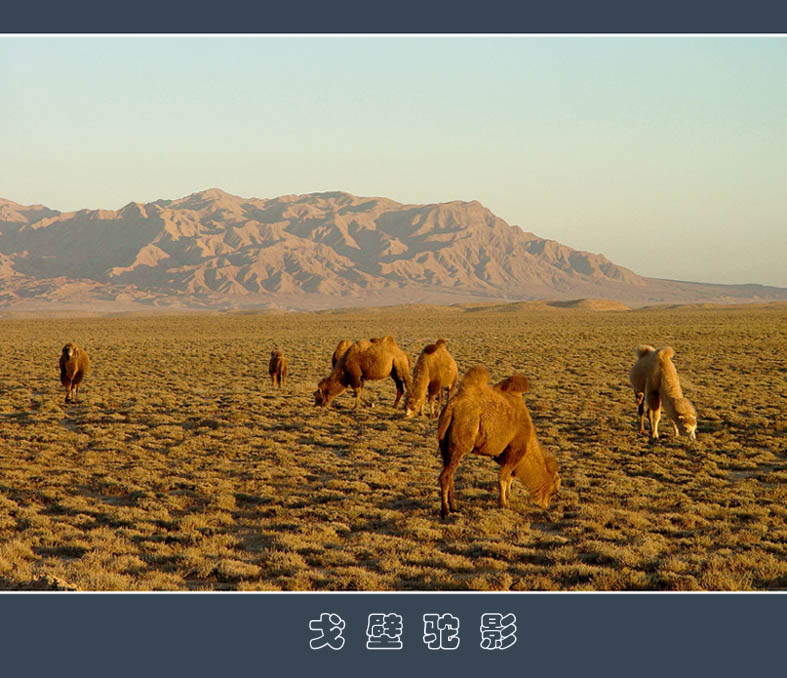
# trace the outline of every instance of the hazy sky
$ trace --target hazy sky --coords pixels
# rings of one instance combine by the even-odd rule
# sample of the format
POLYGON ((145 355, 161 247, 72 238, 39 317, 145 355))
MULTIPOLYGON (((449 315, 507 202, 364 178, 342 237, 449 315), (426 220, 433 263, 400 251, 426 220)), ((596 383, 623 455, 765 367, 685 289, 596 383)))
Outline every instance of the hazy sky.
POLYGON ((787 284, 787 37, 696 37, 5 37, 0 37, 0 196, 24 204, 42 204, 63 211, 85 208, 117 209, 129 202, 176 198, 213 186, 247 198, 335 190, 414 203, 477 199, 508 222, 578 249, 599 252, 642 275, 705 282, 787 284))

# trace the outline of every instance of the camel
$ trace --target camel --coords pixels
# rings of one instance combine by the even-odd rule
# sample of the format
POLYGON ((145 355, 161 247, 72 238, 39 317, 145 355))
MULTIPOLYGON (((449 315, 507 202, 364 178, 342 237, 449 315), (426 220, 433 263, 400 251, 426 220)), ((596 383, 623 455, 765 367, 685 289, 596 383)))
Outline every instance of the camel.
POLYGON ((409 390, 405 403, 405 417, 410 417, 422 414, 427 397, 431 416, 435 416, 434 402, 436 394, 438 413, 442 404, 443 388, 447 388, 447 401, 451 396, 458 380, 458 370, 454 359, 447 350, 445 339, 439 338, 436 343, 426 346, 418 357, 413 374, 413 387, 409 390))
POLYGON ((638 345, 635 350, 638 359, 630 371, 629 377, 635 393, 635 398, 640 419, 639 433, 645 434, 644 424, 645 410, 647 410, 650 428, 650 440, 657 440, 659 436, 658 428, 662 407, 673 426, 675 436, 686 435, 692 440, 696 439, 697 418, 695 409, 691 402, 683 395, 677 371, 671 359, 675 351, 670 347, 656 349, 647 345, 638 345))
POLYGON ((272 386, 278 386, 280 389, 285 382, 287 374, 287 360, 284 355, 279 349, 271 352, 268 368, 268 371, 271 378, 272 386))
POLYGON ((395 381, 397 392, 394 408, 398 406, 406 387, 409 392, 411 381, 409 356, 399 348, 392 336, 387 336, 369 341, 363 340, 354 343, 343 354, 328 377, 320 381, 315 392, 315 406, 327 407, 333 399, 342 393, 348 387, 352 387, 356 398, 354 409, 357 409, 361 401, 361 392, 366 381, 383 379, 389 376, 395 381))
POLYGON ((553 456, 544 452, 537 438, 530 415, 521 396, 530 387, 526 376, 516 373, 492 387, 489 383, 490 377, 486 367, 476 366, 467 371, 460 383, 456 393, 443 410, 438 421, 438 442, 443 461, 443 468, 439 476, 441 491, 441 517, 446 518, 450 511, 457 511, 454 499, 454 474, 463 456, 472 453, 493 457, 501 467, 498 480, 500 508, 507 508, 513 480, 516 476, 527 488, 533 501, 544 510, 548 508, 552 497, 561 487, 557 461, 553 456))
POLYGON ((344 354, 349 347, 351 346, 353 342, 346 340, 340 340, 332 356, 332 368, 334 368, 339 360, 344 354))
POLYGON ((66 391, 65 402, 78 402, 78 390, 90 366, 90 361, 86 351, 73 342, 69 342, 63 348, 59 359, 60 375, 60 380, 66 391))

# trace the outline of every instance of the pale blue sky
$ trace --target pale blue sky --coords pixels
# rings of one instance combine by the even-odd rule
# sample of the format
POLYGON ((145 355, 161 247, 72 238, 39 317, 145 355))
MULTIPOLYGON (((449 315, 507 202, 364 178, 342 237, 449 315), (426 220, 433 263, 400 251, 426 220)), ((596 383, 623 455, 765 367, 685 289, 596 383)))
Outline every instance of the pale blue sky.
POLYGON ((476 198, 508 222, 576 248, 599 252, 643 275, 705 282, 787 284, 787 37, 551 37, 5 37, 0 37, 0 196, 24 204, 40 203, 63 211, 84 208, 116 209, 129 202, 177 198, 212 186, 249 198, 337 189, 417 204, 476 198))

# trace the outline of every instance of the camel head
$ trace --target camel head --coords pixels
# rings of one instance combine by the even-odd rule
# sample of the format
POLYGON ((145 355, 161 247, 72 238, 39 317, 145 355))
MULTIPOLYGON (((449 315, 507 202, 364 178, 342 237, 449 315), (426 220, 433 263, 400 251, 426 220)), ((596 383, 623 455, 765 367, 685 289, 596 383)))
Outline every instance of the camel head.
POLYGON ((544 466, 537 471, 531 467, 523 465, 514 470, 513 475, 518 478, 528 489, 532 500, 536 505, 545 510, 549 508, 553 497, 559 490, 561 482, 557 461, 553 456, 546 454, 544 458, 544 466))
POLYGON ((417 398, 411 390, 407 395, 405 401, 405 418, 410 418, 416 415, 423 405, 425 397, 417 398))
POLYGON ((678 415, 676 424, 681 435, 687 435, 692 440, 696 440, 696 435, 697 421, 696 414, 692 413, 687 413, 678 415))
POLYGON ((313 394, 315 399, 314 406, 327 407, 333 399, 344 391, 345 387, 339 382, 328 377, 320 381, 317 389, 313 394))
POLYGON ((679 397, 674 403, 676 418, 674 422, 679 434, 688 436, 692 440, 696 440, 697 418, 696 411, 693 405, 687 397, 679 397))
POLYGON ((62 354, 67 360, 71 360, 74 356, 76 352, 76 345, 72 343, 69 343, 64 346, 62 350, 62 354))
POLYGON ((328 405, 326 398, 325 393, 319 385, 318 388, 313 394, 315 399, 314 406, 324 407, 328 405))
POLYGON ((550 478, 546 483, 531 494, 532 499, 536 505, 545 510, 549 508, 552 498, 558 491, 560 487, 561 481, 558 471, 556 469, 550 473, 550 478))

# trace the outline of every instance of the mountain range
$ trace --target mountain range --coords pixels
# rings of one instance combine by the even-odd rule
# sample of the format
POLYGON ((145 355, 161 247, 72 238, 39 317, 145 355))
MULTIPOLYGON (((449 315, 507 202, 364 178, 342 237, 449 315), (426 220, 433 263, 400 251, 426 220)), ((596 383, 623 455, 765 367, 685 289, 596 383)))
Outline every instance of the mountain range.
POLYGON ((213 188, 178 199, 129 204, 118 210, 82 210, 64 213, 41 205, 25 206, 0 198, 0 310, 92 309, 126 311, 157 307, 177 309, 241 309, 274 308, 302 310, 409 303, 435 304, 548 299, 604 298, 630 305, 673 303, 765 301, 787 299, 787 289, 754 285, 716 285, 642 277, 600 255, 576 250, 506 223, 477 201, 413 205, 378 197, 360 197, 337 191, 263 199, 238 197, 213 188))

